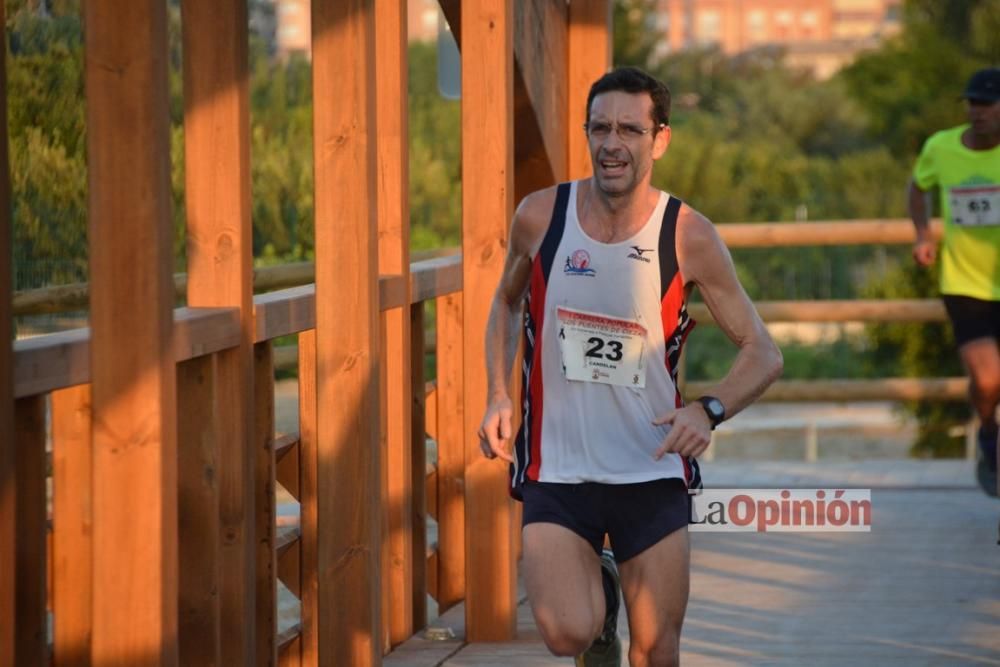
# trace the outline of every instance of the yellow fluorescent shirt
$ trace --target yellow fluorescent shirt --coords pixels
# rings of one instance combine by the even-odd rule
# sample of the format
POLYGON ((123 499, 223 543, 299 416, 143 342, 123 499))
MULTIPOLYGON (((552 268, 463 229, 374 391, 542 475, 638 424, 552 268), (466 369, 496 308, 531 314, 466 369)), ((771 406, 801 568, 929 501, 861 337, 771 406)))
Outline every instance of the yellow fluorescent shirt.
POLYGON ((941 293, 974 297, 978 299, 1000 301, 1000 146, 984 151, 971 150, 962 144, 961 138, 968 125, 963 125, 936 133, 926 141, 914 169, 914 183, 924 191, 939 186, 944 231, 941 254, 941 293))

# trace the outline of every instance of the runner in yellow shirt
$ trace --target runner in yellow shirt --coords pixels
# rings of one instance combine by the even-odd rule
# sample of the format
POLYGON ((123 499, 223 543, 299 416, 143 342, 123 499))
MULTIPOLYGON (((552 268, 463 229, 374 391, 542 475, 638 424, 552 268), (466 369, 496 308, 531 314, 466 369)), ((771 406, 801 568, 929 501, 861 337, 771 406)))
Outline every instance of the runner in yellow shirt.
POLYGON ((997 496, 997 455, 998 425, 996 413, 1000 400, 1000 228, 1000 67, 980 70, 971 77, 962 96, 967 102, 969 123, 936 133, 927 140, 916 163, 909 189, 909 206, 917 237, 913 249, 913 257, 920 266, 929 266, 935 261, 936 245, 929 232, 929 190, 936 186, 940 192, 940 206, 944 227, 941 252, 941 294, 951 322, 961 357, 969 375, 971 400, 980 420, 977 477, 985 492, 997 496))

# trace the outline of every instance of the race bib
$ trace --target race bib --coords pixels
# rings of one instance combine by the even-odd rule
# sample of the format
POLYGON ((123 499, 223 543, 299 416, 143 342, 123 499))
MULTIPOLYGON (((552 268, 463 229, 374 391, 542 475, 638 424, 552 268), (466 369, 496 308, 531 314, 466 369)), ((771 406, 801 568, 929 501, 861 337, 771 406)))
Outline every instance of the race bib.
POLYGON ((568 380, 600 383, 641 388, 645 387, 644 349, 647 330, 639 322, 561 307, 557 307, 558 335, 564 372, 568 380))
POLYGON ((964 226, 983 226, 1000 225, 1000 186, 994 185, 976 185, 978 186, 954 187, 949 190, 951 216, 954 224, 964 226))

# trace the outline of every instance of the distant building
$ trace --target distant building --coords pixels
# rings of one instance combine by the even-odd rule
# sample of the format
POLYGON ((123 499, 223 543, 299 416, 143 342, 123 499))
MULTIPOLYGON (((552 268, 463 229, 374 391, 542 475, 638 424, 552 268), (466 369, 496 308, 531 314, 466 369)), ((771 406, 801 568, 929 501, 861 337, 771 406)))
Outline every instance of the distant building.
POLYGON ((898 30, 900 0, 657 0, 655 27, 665 38, 656 51, 657 58, 687 48, 716 45, 726 54, 735 54, 766 46, 780 46, 787 50, 789 64, 810 68, 819 76, 828 76, 852 59, 859 50, 873 46, 884 36, 898 30))
POLYGON ((274 0, 276 20, 276 45, 275 52, 279 58, 286 58, 293 53, 303 53, 307 58, 311 57, 311 5, 310 0, 274 0))
POLYGON ((409 41, 427 42, 436 40, 438 35, 438 24, 440 11, 438 0, 408 0, 408 37, 409 41))

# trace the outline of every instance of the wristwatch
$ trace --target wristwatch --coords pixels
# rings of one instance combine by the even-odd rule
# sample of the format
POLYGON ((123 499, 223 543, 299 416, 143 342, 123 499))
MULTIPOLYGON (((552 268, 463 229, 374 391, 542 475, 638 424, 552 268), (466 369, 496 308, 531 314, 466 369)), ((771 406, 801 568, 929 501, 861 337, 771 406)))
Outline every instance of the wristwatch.
POLYGON ((725 407, 719 399, 713 396, 700 396, 697 400, 703 407, 707 416, 709 417, 711 424, 711 429, 714 430, 725 418, 725 407))

